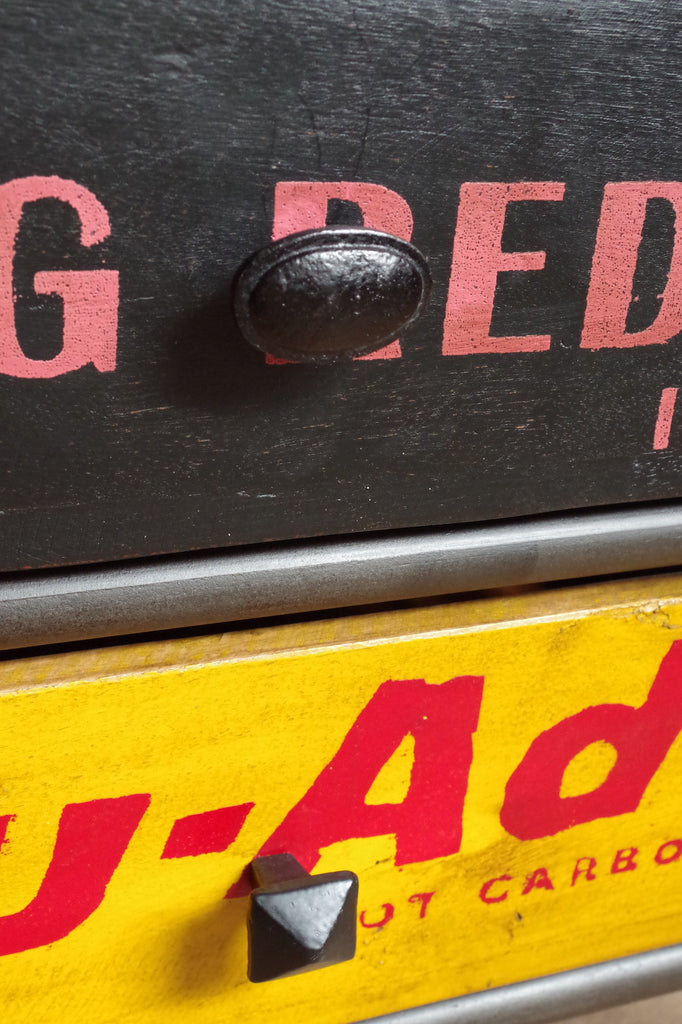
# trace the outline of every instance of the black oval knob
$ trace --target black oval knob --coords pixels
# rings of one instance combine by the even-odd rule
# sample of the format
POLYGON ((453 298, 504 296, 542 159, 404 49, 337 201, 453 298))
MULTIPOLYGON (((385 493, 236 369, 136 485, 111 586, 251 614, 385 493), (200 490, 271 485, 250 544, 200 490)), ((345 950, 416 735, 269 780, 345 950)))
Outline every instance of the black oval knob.
POLYGON ((422 254, 412 244, 386 233, 363 228, 329 227, 290 235, 260 249, 241 268, 235 284, 234 306, 237 323, 246 340, 257 348, 278 357, 303 362, 321 362, 367 354, 387 344, 418 317, 428 299, 431 284, 428 267, 422 254))

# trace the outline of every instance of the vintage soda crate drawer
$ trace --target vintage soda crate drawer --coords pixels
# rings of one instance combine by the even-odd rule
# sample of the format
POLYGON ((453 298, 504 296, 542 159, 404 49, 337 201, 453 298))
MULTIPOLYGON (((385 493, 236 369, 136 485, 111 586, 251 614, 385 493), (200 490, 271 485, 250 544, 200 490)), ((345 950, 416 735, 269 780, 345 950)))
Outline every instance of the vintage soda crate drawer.
MULTIPOLYGON (((14 1021, 47 1020, 55 1013, 67 1024, 118 1022, 314 1021, 340 1024, 682 941, 682 841, 679 782, 682 760, 682 576, 669 576, 452 603, 441 607, 10 662, 2 666, 3 769, 0 796, 0 994, 14 1021), (249 909, 249 866, 256 858, 289 853, 312 875, 354 872, 359 880, 358 915, 345 920, 345 961, 258 984, 247 978, 247 917, 251 914, 252 959, 263 954, 258 922, 249 909)), ((338 918, 311 900, 306 912, 321 951, 338 918)), ((278 934, 283 949, 298 948, 284 922, 278 934)))
POLYGON ((65 565, 274 541, 461 523, 680 497, 682 426, 678 405, 682 288, 682 190, 678 141, 682 125, 680 7, 661 0, 363 0, 352 7, 340 0, 186 0, 165 6, 138 0, 99 0, 66 5, 47 0, 5 0, 0 11, 0 514, 0 571, 65 565), (358 325, 346 359, 330 361, 324 344, 350 323, 358 325), (299 252, 281 239, 326 226, 334 232, 299 252), (238 276, 244 261, 261 252, 251 276, 238 276))

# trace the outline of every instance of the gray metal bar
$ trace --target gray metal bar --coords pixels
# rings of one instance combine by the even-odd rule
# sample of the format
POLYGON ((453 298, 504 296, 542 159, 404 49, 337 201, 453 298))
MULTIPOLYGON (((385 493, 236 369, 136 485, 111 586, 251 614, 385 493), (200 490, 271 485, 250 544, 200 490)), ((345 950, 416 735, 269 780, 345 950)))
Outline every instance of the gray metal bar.
POLYGON ((669 993, 682 987, 682 946, 678 945, 521 983, 374 1018, 371 1024, 545 1024, 631 1002, 669 993))
POLYGON ((7 574, 0 584, 0 650, 271 616, 459 593, 472 590, 682 565, 682 503, 667 503, 651 507, 559 515, 497 524, 267 546, 71 570, 7 574))

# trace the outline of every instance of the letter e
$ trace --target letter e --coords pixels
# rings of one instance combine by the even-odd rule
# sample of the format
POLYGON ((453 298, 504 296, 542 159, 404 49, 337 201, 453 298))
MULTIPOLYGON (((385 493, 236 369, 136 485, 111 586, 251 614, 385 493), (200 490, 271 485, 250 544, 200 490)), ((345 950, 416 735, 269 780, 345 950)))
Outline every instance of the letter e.
POLYGON ((490 329, 498 272, 540 270, 545 267, 545 251, 525 252, 504 252, 501 245, 506 208, 510 202, 533 201, 561 201, 564 195, 564 184, 554 182, 482 183, 462 183, 454 243, 450 281, 444 321, 443 356, 479 353, 504 353, 541 351, 550 348, 550 336, 532 335, 501 337, 490 336, 490 329))

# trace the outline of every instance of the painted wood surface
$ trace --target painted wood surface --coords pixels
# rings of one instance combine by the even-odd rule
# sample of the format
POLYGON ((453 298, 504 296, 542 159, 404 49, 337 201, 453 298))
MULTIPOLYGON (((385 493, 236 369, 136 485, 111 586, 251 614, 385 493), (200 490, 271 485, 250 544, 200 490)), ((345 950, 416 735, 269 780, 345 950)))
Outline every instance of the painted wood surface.
POLYGON ((265 541, 484 520, 562 509, 673 497, 680 494, 679 336, 682 325, 682 243, 675 225, 682 209, 680 173, 680 11, 665 0, 363 0, 294 0, 185 0, 165 6, 145 0, 95 0, 65 7, 48 0, 7 0, 0 14, 0 438, 0 569, 69 564, 265 541), (426 314, 376 357, 319 367, 269 361, 240 337, 231 311, 230 286, 239 264, 271 238, 325 223, 364 223, 412 240, 428 259, 435 285, 426 314))
POLYGON ((281 628, 5 662, 0 669, 0 704, 5 738, 0 795, 0 997, 13 1022, 58 1018, 66 1023, 211 1024, 217 1019, 348 1024, 369 1016, 682 941, 680 793, 682 706, 682 577, 673 575, 595 586, 564 588, 281 628), (350 869, 360 876, 358 948, 354 961, 290 979, 254 985, 246 981, 246 867, 258 853, 286 851, 313 872, 350 869))

